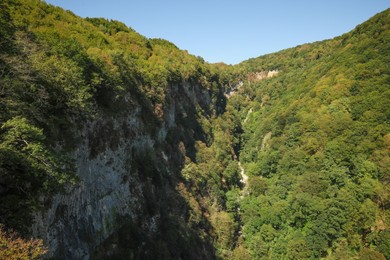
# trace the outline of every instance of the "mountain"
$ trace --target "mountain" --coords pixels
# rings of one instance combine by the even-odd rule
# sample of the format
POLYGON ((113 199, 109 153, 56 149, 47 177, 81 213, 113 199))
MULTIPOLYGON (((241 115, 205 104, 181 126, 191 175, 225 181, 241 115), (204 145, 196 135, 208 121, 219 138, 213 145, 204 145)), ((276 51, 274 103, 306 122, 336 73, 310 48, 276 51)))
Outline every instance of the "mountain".
MULTIPOLYGON (((8 231, 15 229, 21 237, 41 239, 48 250, 45 256, 57 259, 236 259, 383 259, 390 258, 389 204, 390 120, 389 74, 390 10, 382 12, 348 33, 330 40, 303 45, 249 60, 235 66, 205 63, 202 58, 191 55, 165 40, 146 38, 120 22, 98 18, 80 18, 72 13, 38 0, 5 0, 0 3, 0 221, 0 236, 8 246, 0 252, 1 257, 16 253, 12 249, 17 238, 8 231)), ((40 239, 34 246, 39 256, 40 239)))
POLYGON ((243 239, 241 244, 254 258, 289 259, 325 258, 330 259, 380 259, 389 258, 389 180, 390 174, 389 154, 390 90, 389 71, 390 10, 386 10, 356 28, 351 32, 327 41, 304 45, 247 61, 242 64, 250 73, 250 79, 233 97, 243 123, 243 143, 240 155, 240 161, 249 176, 248 194, 239 202, 243 239), (277 75, 264 80, 257 80, 260 71, 278 71, 277 75))

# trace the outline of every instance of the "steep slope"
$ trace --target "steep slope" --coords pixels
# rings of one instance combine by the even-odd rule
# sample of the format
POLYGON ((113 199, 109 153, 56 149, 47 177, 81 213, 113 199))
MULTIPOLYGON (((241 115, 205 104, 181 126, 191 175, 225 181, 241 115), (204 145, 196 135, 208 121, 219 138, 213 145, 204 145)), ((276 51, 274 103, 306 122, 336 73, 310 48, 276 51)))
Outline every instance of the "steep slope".
POLYGON ((191 207, 188 200, 197 201, 187 190, 186 182, 180 173, 185 161, 196 161, 197 145, 211 142, 211 132, 205 128, 215 116, 223 112, 225 108, 224 91, 221 82, 226 81, 215 68, 162 39, 147 39, 119 22, 102 19, 82 19, 71 13, 36 0, 22 1, 2 1, 1 11, 0 98, 0 189, 0 222, 26 235, 31 233, 42 239, 49 248, 49 257, 72 259, 118 257, 161 259, 178 258, 186 259, 213 258, 212 233, 206 209, 198 216, 196 225, 190 223, 191 207))
POLYGON ((240 154, 240 160, 248 175, 250 195, 245 197, 240 203, 240 213, 242 224, 242 239, 238 247, 241 254, 249 254, 256 259, 266 258, 279 259, 301 259, 326 257, 330 259, 349 259, 354 257, 382 259, 390 257, 389 244, 389 188, 390 80, 390 48, 390 9, 359 26, 351 32, 331 40, 304 45, 247 61, 240 65, 250 72, 247 81, 233 98, 242 119, 249 114, 244 124, 243 148, 240 154), (254 76, 258 71, 279 71, 276 77, 259 81, 254 76))
POLYGON ((3 0, 0 5, 0 222, 26 236, 40 237, 49 248, 48 257, 63 259, 265 259, 349 259, 354 258, 379 259, 390 258, 389 204, 390 95, 389 10, 377 15, 351 32, 331 40, 307 44, 250 60, 234 67, 221 64, 211 65, 162 39, 147 39, 122 23, 98 18, 82 19, 69 12, 37 0, 3 0), (243 184, 242 171, 248 178, 243 184))

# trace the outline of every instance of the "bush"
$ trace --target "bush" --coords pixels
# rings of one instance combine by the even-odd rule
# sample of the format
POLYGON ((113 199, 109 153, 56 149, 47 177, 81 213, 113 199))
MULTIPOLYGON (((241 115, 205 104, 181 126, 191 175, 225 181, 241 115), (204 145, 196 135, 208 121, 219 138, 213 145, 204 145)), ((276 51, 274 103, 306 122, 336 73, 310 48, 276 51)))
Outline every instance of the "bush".
POLYGON ((42 259, 45 254, 46 254, 47 250, 43 245, 42 240, 37 239, 33 239, 25 240, 19 237, 18 234, 12 231, 6 232, 4 227, 0 223, 0 259, 5 259, 12 260, 16 259, 20 260, 31 259, 42 259))

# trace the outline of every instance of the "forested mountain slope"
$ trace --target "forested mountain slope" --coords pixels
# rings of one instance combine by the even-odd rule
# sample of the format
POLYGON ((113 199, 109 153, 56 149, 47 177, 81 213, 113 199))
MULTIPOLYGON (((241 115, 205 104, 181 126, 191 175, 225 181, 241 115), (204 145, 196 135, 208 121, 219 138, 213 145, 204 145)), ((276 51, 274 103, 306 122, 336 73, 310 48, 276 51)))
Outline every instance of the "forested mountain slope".
POLYGON ((331 40, 304 45, 244 62, 241 66, 254 73, 258 71, 278 70, 278 76, 257 82, 251 77, 230 102, 240 111, 242 119, 247 117, 243 125, 244 133, 240 160, 249 176, 249 193, 239 203, 242 226, 242 239, 239 243, 253 258, 290 259, 301 259, 326 257, 330 259, 350 259, 356 257, 363 259, 379 259, 390 258, 389 203, 390 162, 389 158, 390 118, 390 11, 386 10, 359 26, 351 32, 331 40))
POLYGON ((246 61, 238 65, 208 64, 165 40, 146 38, 119 22, 96 18, 82 19, 69 12, 37 0, 4 0, 0 5, 0 224, 16 230, 24 237, 42 238, 49 251, 46 256, 65 259, 211 259, 215 258, 228 259, 381 259, 390 258, 389 206, 390 96, 390 47, 390 10, 377 15, 351 32, 331 40, 304 45, 246 61), (246 184, 242 182, 240 172, 249 176, 246 184))
POLYGON ((49 250, 48 257, 71 259, 117 257, 151 258, 177 258, 194 259, 215 257, 211 236, 213 232, 206 216, 207 208, 197 219, 197 225, 189 223, 190 200, 197 201, 187 192, 188 187, 180 173, 185 161, 196 161, 196 143, 211 143, 211 119, 224 112, 226 100, 222 84, 230 78, 219 73, 221 66, 211 66, 198 57, 193 56, 164 40, 145 38, 120 22, 101 19, 82 19, 71 13, 36 0, 22 1, 1 1, 0 16, 1 35, 0 64, 0 222, 26 236, 30 234, 43 239, 49 250))

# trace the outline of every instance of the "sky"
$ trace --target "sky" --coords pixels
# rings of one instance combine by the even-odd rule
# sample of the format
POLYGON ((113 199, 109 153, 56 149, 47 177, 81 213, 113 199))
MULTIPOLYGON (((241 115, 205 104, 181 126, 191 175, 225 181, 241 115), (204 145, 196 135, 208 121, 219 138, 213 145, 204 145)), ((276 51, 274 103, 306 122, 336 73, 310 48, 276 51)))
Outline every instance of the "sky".
POLYGON ((348 32, 377 13, 385 10, 390 7, 390 0, 328 0, 324 1, 306 0, 277 0, 273 1, 253 0, 195 0, 109 0, 46 0, 46 2, 63 8, 83 17, 101 17, 121 21, 141 34, 149 38, 162 38, 170 41, 180 48, 192 54, 203 57, 208 63, 223 62, 230 64, 236 64, 248 58, 252 58, 302 44, 332 38, 348 32))

